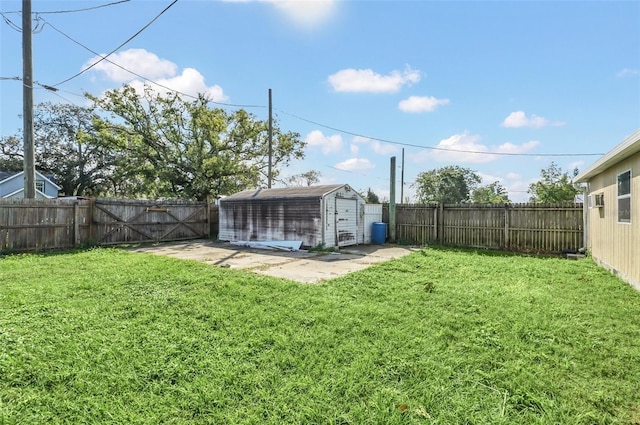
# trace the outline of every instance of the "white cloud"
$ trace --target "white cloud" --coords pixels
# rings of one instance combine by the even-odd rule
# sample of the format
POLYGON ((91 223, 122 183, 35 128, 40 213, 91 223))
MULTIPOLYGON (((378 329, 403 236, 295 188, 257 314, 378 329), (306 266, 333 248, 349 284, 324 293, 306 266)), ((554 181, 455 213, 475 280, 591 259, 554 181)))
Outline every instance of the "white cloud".
POLYGON ((328 77, 328 82, 336 92, 358 92, 381 93, 393 93, 397 92, 405 85, 410 85, 416 83, 421 79, 421 73, 409 67, 403 72, 396 70, 387 75, 383 75, 376 73, 370 69, 344 69, 328 77))
POLYGON ((527 117, 524 111, 515 111, 510 114, 501 124, 501 126, 509 128, 517 128, 526 127, 539 128, 547 126, 561 126, 566 123, 559 121, 551 121, 545 118, 535 115, 530 116, 532 117, 527 117))
POLYGON ((636 69, 624 68, 615 75, 619 78, 622 78, 631 76, 640 75, 640 69, 636 69))
POLYGON ((494 149, 490 150, 493 152, 502 153, 517 154, 526 153, 528 152, 540 144, 540 142, 536 141, 528 141, 521 145, 517 145, 507 142, 503 144, 498 146, 494 149))
POLYGON ((200 93, 204 94, 209 99, 215 101, 223 101, 227 100, 227 96, 223 94, 223 90, 219 85, 207 86, 203 76, 196 70, 192 68, 185 68, 180 75, 171 78, 159 79, 153 80, 160 85, 148 83, 138 80, 130 82, 129 85, 141 93, 146 84, 158 93, 165 93, 169 91, 166 87, 172 90, 192 96, 196 96, 200 93))
POLYGON ((335 168, 346 171, 364 170, 369 169, 375 168, 375 166, 369 159, 363 158, 352 158, 336 164, 335 168))
POLYGON ((372 141, 371 146, 372 150, 377 154, 382 155, 386 155, 399 152, 400 150, 398 147, 387 143, 383 143, 378 141, 372 141))
POLYGON ((337 0, 223 0, 228 2, 247 3, 254 1, 272 4, 276 9, 280 11, 293 22, 300 26, 305 28, 316 27, 327 21, 333 16, 336 9, 337 0))
MULTIPOLYGON (((214 101, 226 101, 227 97, 219 85, 207 86, 204 76, 198 71, 192 68, 184 68, 180 74, 177 73, 178 67, 175 63, 161 58, 154 54, 143 49, 130 49, 110 56, 110 61, 122 66, 122 68, 104 60, 91 69, 102 73, 110 80, 118 83, 126 83, 141 93, 146 84, 158 93, 164 93, 168 91, 165 87, 192 96, 196 96, 201 93, 214 101), (125 68, 156 83, 146 82, 139 77, 122 69, 125 68)), ((99 57, 93 57, 84 67, 97 61, 99 57)))
MULTIPOLYGON (((126 69, 150 79, 162 78, 175 76, 177 71, 177 65, 170 61, 160 58, 156 55, 144 49, 130 49, 112 55, 108 58, 110 62, 103 60, 93 67, 92 70, 104 73, 108 79, 118 83, 126 83, 140 78, 124 69, 126 69), (121 66, 118 68, 114 63, 121 66)), ((100 60, 100 57, 96 56, 83 65, 83 69, 100 60)))
POLYGON ((434 111, 437 107, 442 105, 446 105, 450 103, 449 99, 438 99, 434 97, 418 96, 410 96, 409 98, 404 100, 400 101, 398 106, 401 111, 411 113, 430 112, 434 111))
POLYGON ((357 155, 359 151, 359 146, 357 144, 353 143, 350 146, 350 151, 352 155, 357 155))
POLYGON ((356 144, 367 144, 371 149, 375 153, 381 155, 386 155, 399 152, 400 150, 398 147, 392 144, 382 142, 365 137, 361 136, 355 136, 353 139, 354 147, 360 149, 356 144))
POLYGON ((339 135, 325 136, 322 132, 318 130, 314 130, 305 137, 305 141, 308 146, 318 146, 322 148, 322 152, 325 154, 340 152, 342 149, 342 137, 339 135))
POLYGON ((442 162, 459 163, 485 163, 497 160, 501 156, 497 155, 490 155, 493 153, 510 153, 519 154, 527 152, 540 144, 536 141, 530 141, 521 145, 517 145, 507 142, 498 146, 487 146, 481 143, 481 137, 477 135, 471 135, 466 132, 460 134, 456 134, 446 139, 441 140, 434 149, 422 151, 411 157, 415 162, 422 163, 430 159, 442 162))
POLYGON ((505 176, 506 178, 512 180, 518 180, 522 178, 520 174, 513 172, 509 172, 505 174, 505 176))
POLYGON ((571 173, 576 168, 580 169, 579 170, 585 165, 585 161, 581 160, 577 161, 576 161, 569 163, 568 167, 571 173))
POLYGON ((277 8, 286 14, 290 19, 302 26, 316 26, 325 22, 330 19, 333 14, 335 9, 336 1, 332 0, 315 0, 311 1, 291 0, 270 0, 277 8))
POLYGON ((502 183, 503 179, 500 177, 480 172, 476 172, 476 173, 481 179, 481 185, 487 185, 493 183, 497 181, 502 183))
POLYGON ((371 141, 371 139, 367 137, 361 136, 354 136, 353 138, 353 142, 356 143, 367 143, 371 141))

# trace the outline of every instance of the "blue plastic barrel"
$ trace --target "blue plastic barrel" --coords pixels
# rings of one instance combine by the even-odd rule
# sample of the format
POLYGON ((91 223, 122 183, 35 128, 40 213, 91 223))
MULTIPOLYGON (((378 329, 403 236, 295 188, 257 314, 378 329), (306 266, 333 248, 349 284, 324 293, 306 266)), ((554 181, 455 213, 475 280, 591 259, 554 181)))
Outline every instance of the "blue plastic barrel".
POLYGON ((385 243, 386 237, 386 223, 382 222, 373 222, 372 225, 372 239, 371 237, 372 244, 381 245, 385 243))

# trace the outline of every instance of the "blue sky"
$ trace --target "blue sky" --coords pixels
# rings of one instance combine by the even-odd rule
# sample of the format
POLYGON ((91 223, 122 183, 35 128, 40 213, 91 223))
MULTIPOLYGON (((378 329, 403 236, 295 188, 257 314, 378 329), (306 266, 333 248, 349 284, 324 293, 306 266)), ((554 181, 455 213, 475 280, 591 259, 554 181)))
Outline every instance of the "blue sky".
MULTIPOLYGON (((321 172, 321 183, 348 183, 362 192, 370 188, 384 199, 389 197, 390 158, 395 155, 398 168, 405 148, 404 197, 414 196, 411 184, 420 172, 452 164, 478 171, 485 184, 498 180, 508 189, 513 202, 527 201, 527 188, 553 160, 567 171, 588 166, 599 157, 587 155, 607 152, 640 126, 640 1, 492 1, 237 1, 180 0, 108 59, 148 79, 190 95, 205 91, 215 102, 255 106, 246 109, 260 118, 267 119, 268 89, 272 88, 274 113, 284 131, 296 131, 307 141, 306 158, 283 171, 283 176, 314 170, 321 172)), ((99 58, 88 49, 103 55, 109 53, 160 14, 173 0, 132 0, 88 11, 53 13, 103 5, 117 0, 93 1, 32 0, 32 10, 39 13, 33 41, 33 70, 36 83, 54 86, 80 72, 99 58)), ((12 26, 21 24, 20 1, 3 0, 0 6, 4 19, 0 24, 0 135, 13 135, 22 127, 22 82, 6 78, 22 76, 21 35, 12 26)), ((56 94, 36 86, 33 100, 85 104, 81 92, 98 94, 126 83, 142 87, 142 79, 104 61, 59 86, 56 94)), ((400 202, 400 167, 396 191, 400 202)))

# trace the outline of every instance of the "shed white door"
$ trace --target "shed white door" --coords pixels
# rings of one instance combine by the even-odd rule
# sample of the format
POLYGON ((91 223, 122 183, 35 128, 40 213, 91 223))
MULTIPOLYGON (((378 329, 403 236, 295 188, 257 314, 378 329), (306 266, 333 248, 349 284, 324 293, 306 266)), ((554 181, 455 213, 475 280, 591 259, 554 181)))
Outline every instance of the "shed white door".
POLYGON ((358 216, 357 211, 357 200, 352 199, 336 198, 336 211, 335 215, 336 237, 339 247, 353 245, 357 244, 357 240, 358 225, 357 220, 358 216))

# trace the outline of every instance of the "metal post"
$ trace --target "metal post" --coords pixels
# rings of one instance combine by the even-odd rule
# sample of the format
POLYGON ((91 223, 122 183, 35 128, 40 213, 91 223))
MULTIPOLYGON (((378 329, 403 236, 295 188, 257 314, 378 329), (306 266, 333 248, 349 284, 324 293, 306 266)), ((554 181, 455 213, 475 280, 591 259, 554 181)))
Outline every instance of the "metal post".
POLYGON ((401 196, 400 203, 404 205, 404 178, 405 158, 405 151, 403 147, 402 149, 402 158, 401 163, 402 161, 401 168, 401 196))
POLYGON ((31 0, 22 0, 22 26, 23 60, 23 139, 24 161, 24 198, 30 199, 34 199, 36 194, 35 183, 35 164, 33 118, 33 82, 32 59, 32 47, 31 0))
POLYGON ((389 239, 391 243, 395 243, 396 239, 396 197, 395 193, 396 177, 396 157, 392 156, 390 164, 390 191, 389 214, 389 239))
POLYGON ((272 118, 272 91, 270 88, 268 91, 269 104, 268 107, 269 116, 268 131, 268 145, 269 143, 268 150, 268 188, 272 188, 272 157, 273 153, 272 142, 273 133, 272 118))

